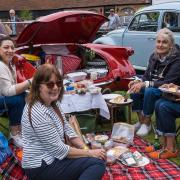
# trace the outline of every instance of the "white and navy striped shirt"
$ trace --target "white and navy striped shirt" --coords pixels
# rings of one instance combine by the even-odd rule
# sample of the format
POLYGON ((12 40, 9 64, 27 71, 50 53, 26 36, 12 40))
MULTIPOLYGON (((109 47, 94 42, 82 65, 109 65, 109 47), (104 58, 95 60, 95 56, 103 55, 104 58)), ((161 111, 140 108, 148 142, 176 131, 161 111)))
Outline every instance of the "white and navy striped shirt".
MULTIPOLYGON (((33 128, 31 126, 29 119, 28 111, 29 107, 27 103, 24 109, 22 119, 22 135, 24 144, 23 151, 22 167, 27 169, 32 168, 36 168, 41 166, 42 160, 44 160, 49 166, 54 160, 56 158, 60 160, 64 159, 67 155, 69 151, 69 146, 64 143, 64 132, 69 138, 78 137, 74 131, 66 120, 64 114, 62 113, 64 120, 64 129, 62 123, 58 116, 54 111, 52 107, 48 107, 44 105, 40 102, 36 102, 33 106, 31 110, 31 117, 33 128)), ((59 102, 57 105, 61 110, 59 102)))

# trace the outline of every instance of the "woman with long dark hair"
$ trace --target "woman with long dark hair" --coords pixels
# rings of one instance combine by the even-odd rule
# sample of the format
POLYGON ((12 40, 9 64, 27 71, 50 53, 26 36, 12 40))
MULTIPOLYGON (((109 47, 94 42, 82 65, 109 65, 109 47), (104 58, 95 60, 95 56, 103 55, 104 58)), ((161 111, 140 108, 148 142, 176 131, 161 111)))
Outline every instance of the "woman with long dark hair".
POLYGON ((73 180, 78 179, 85 180, 100 180, 105 170, 105 166, 104 162, 105 156, 105 150, 103 149, 90 150, 85 148, 81 139, 79 138, 66 119, 64 114, 61 109, 60 102, 64 91, 62 79, 58 70, 53 65, 45 64, 40 66, 34 76, 30 92, 27 99, 27 103, 24 110, 22 118, 22 133, 24 144, 22 165, 29 179, 54 180, 64 179, 73 180), (73 146, 70 146, 66 143, 67 138, 73 146))

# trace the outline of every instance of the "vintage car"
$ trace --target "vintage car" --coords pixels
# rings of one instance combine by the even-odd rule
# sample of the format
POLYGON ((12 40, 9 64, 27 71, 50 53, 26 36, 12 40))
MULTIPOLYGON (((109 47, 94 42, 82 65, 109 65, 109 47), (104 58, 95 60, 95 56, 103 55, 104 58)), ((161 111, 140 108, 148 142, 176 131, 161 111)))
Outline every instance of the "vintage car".
POLYGON ((44 63, 51 63, 56 65, 64 76, 70 73, 83 72, 87 73, 87 79, 93 71, 97 73, 97 79, 94 80, 94 83, 103 87, 108 87, 115 90, 127 89, 127 85, 130 79, 135 75, 135 71, 128 59, 134 52, 133 49, 126 47, 113 46, 96 44, 90 43, 93 39, 100 26, 108 19, 104 16, 92 12, 84 11, 62 11, 64 12, 59 12, 42 17, 28 25, 22 32, 16 41, 17 49, 16 53, 25 58, 34 65, 37 66, 44 63))
POLYGON ((155 44, 156 35, 158 30, 164 27, 168 28, 174 32, 175 40, 177 44, 180 44, 180 2, 172 2, 168 3, 159 4, 143 8, 136 12, 134 16, 127 27, 112 31, 105 35, 95 40, 93 43, 100 44, 123 46, 126 47, 126 46, 134 48, 134 55, 130 57, 130 60, 133 65, 135 69, 144 71, 146 69, 149 57, 153 51, 155 44), (169 20, 169 23, 165 22, 169 20))

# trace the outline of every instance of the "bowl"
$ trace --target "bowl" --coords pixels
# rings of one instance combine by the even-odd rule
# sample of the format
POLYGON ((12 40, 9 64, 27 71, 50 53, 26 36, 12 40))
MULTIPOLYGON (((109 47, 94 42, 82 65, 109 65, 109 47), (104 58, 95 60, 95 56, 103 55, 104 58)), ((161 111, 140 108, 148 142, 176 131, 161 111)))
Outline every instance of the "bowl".
POLYGON ((109 138, 107 135, 96 135, 95 137, 95 141, 100 143, 104 144, 109 138))

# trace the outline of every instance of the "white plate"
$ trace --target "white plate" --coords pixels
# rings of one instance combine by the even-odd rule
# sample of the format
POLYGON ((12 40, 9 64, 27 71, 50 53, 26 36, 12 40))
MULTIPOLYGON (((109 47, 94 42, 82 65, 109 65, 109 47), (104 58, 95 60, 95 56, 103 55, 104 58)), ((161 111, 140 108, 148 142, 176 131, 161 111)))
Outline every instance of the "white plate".
POLYGON ((104 94, 103 97, 106 101, 107 100, 113 99, 121 95, 117 94, 104 94))
MULTIPOLYGON (((150 163, 150 160, 146 157, 143 156, 141 161, 140 162, 139 160, 137 165, 133 165, 129 167, 142 167, 150 163)), ((117 160, 120 160, 121 163, 127 166, 128 166, 126 162, 119 159, 117 160)))
POLYGON ((170 89, 164 88, 159 88, 160 90, 164 92, 173 94, 178 95, 180 95, 180 90, 178 90, 175 92, 168 90, 170 89))
POLYGON ((127 99, 127 101, 126 102, 116 103, 113 102, 113 100, 112 98, 109 102, 113 104, 128 104, 133 102, 133 100, 131 99, 127 99))

